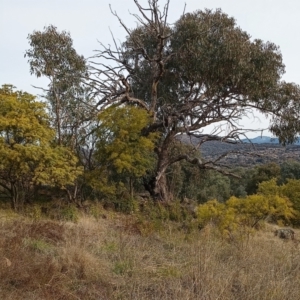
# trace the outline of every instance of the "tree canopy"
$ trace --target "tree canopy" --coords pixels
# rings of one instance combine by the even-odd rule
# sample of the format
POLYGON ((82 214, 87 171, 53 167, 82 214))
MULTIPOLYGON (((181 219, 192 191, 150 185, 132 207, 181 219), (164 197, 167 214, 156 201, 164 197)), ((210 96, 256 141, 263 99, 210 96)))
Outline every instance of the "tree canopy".
POLYGON ((49 79, 48 89, 43 90, 46 92, 45 98, 49 101, 53 118, 53 122, 56 128, 56 133, 58 144, 68 143, 68 136, 74 136, 79 126, 78 122, 82 119, 82 108, 83 104, 78 101, 79 97, 83 103, 84 98, 84 90, 81 85, 82 79, 86 74, 87 68, 84 57, 79 55, 73 47, 73 42, 69 33, 65 31, 59 32, 55 26, 51 25, 44 28, 44 31, 34 31, 28 38, 31 48, 26 51, 25 55, 28 59, 30 66, 30 73, 39 77, 44 76, 49 79))
MULTIPOLYGON (((95 152, 93 158, 99 167, 93 170, 94 175, 98 173, 98 186, 100 183, 100 189, 104 189, 101 183, 104 174, 110 181, 121 176, 119 182, 123 182, 123 184, 131 184, 132 178, 140 178, 153 168, 154 160, 153 151, 158 135, 154 133, 144 136, 141 131, 147 126, 150 121, 150 116, 146 111, 138 107, 130 106, 116 107, 112 106, 99 115, 99 120, 100 124, 96 130, 97 140, 95 147, 95 152)), ((106 185, 109 183, 106 180, 106 185)))
POLYGON ((13 208, 17 209, 21 207, 25 200, 29 200, 33 186, 39 184, 46 184, 52 186, 56 186, 65 189, 67 185, 72 185, 74 181, 82 171, 77 165, 77 160, 73 153, 67 148, 63 147, 55 146, 54 142, 55 132, 50 126, 49 116, 46 112, 44 104, 36 101, 34 96, 20 91, 15 91, 11 85, 3 85, 0 92, 0 185, 11 199, 13 208))
MULTIPOLYGON (((143 160, 143 138, 158 135, 153 150, 155 157, 155 167, 148 170, 147 174, 144 178, 145 187, 155 199, 166 200, 172 199, 172 189, 167 174, 173 164, 184 161, 197 167, 201 170, 214 170, 227 175, 232 173, 222 162, 222 156, 213 160, 206 160, 199 156, 198 151, 202 144, 208 141, 217 140, 226 143, 235 143, 240 141, 240 137, 247 134, 248 129, 241 126, 240 120, 255 110, 271 117, 270 130, 277 136, 283 144, 294 142, 300 130, 300 86, 282 80, 285 69, 279 47, 272 43, 253 38, 236 24, 236 20, 219 10, 200 10, 190 13, 184 13, 173 25, 168 22, 169 0, 161 8, 158 0, 148 0, 148 6, 144 8, 139 1, 135 0, 138 13, 132 16, 136 18, 137 26, 131 30, 116 13, 112 12, 126 32, 127 36, 119 45, 113 36, 113 46, 103 45, 93 59, 86 60, 75 52, 69 33, 63 32, 59 33, 54 25, 47 27, 44 32, 34 32, 29 38, 31 48, 25 53, 29 60, 31 73, 39 76, 44 75, 50 79, 48 98, 54 112, 58 143, 62 143, 64 134, 69 135, 71 129, 76 128, 77 140, 87 136, 91 139, 79 148, 86 158, 82 160, 92 171, 104 169, 105 163, 100 158, 107 155, 116 171, 126 171, 135 176, 145 175, 143 160), (146 112, 150 120, 139 127, 131 128, 121 120, 131 111, 131 107, 138 107, 146 112), (176 151, 182 134, 198 138, 198 145, 194 144, 183 151, 176 151), (85 155, 91 146, 100 149, 107 130, 118 134, 112 143, 109 138, 101 153, 85 155), (108 121, 106 132, 101 132, 105 125, 95 118, 95 113, 108 117, 114 109, 119 122, 108 121), (132 135, 140 136, 131 144, 129 135, 123 134, 129 130, 132 135), (207 127, 214 125, 214 131, 207 134, 207 127), (115 131, 115 124, 119 124, 123 129, 115 131), (80 108, 80 119, 75 113, 80 108), (132 155, 133 147, 136 152, 132 155), (83 85, 89 89, 82 89, 83 85)), ((132 116, 131 125, 142 119, 140 113, 132 116)))
POLYGON ((143 7, 139 2, 135 1, 139 14, 135 15, 138 23, 136 28, 130 29, 115 12, 114 13, 127 33, 127 39, 120 45, 115 44, 116 48, 105 47, 97 53, 101 61, 94 66, 91 80, 98 83, 98 105, 103 109, 110 103, 120 104, 125 103, 138 105, 152 114, 152 124, 148 126, 146 132, 161 132, 162 136, 156 148, 157 164, 153 178, 155 182, 153 192, 158 198, 167 200, 170 196, 165 175, 169 166, 178 161, 185 160, 203 169, 215 169, 219 171, 220 160, 206 161, 198 159, 190 152, 173 157, 170 152, 174 142, 180 133, 198 137, 200 144, 209 140, 220 140, 224 142, 233 142, 248 131, 239 125, 240 120, 254 109, 273 117, 269 129, 279 137, 282 143, 290 143, 294 141, 299 131, 299 87, 292 83, 286 83, 280 79, 285 71, 279 47, 272 43, 252 38, 237 25, 235 20, 219 10, 207 10, 184 14, 173 26, 167 22, 169 1, 161 10, 157 1, 151 0, 148 7, 143 7), (215 127, 215 134, 207 134, 203 131, 212 123, 215 127), (112 60, 113 64, 102 63, 103 60, 112 60))
POLYGON ((240 233, 256 226, 262 221, 267 219, 275 221, 280 221, 289 222, 298 216, 298 212, 293 209, 293 203, 284 195, 280 194, 280 187, 277 186, 275 180, 270 180, 259 185, 258 193, 256 194, 241 198, 232 197, 224 203, 221 203, 216 200, 211 200, 197 207, 197 215, 201 226, 212 223, 224 234, 231 237, 238 232, 240 233))

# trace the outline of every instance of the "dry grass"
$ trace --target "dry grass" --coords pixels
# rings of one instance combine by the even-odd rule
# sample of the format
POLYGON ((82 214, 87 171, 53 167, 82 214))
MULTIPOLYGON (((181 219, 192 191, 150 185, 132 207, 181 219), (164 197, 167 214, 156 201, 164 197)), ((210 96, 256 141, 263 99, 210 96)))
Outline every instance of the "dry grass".
POLYGON ((254 236, 242 241, 228 243, 217 235, 213 228, 207 227, 201 231, 195 230, 186 231, 177 223, 166 222, 157 226, 149 221, 142 222, 137 217, 105 212, 105 218, 81 217, 77 223, 41 219, 35 220, 0 212, 0 299, 14 300, 53 299, 162 299, 221 299, 259 299, 300 300, 300 249, 297 243, 283 241, 273 236, 273 227, 267 227, 254 236))

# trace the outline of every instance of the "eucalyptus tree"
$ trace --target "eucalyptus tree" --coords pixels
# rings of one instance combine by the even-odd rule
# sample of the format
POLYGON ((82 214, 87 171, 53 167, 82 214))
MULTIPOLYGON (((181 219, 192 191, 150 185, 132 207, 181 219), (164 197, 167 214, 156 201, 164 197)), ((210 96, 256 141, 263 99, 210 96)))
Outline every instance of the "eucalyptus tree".
POLYGON ((286 160, 288 161, 284 161, 280 166, 280 178, 279 182, 282 183, 286 183, 288 179, 300 179, 300 163, 299 161, 291 160, 286 160))
MULTIPOLYGON (((94 151, 95 140, 92 133, 97 123, 97 112, 94 105, 90 87, 84 84, 88 73, 88 67, 85 58, 77 53, 73 45, 73 41, 69 33, 65 31, 59 31, 55 26, 51 25, 40 31, 36 31, 28 35, 30 47, 25 54, 28 59, 31 74, 48 78, 49 83, 47 88, 42 88, 44 98, 48 104, 52 119, 52 124, 56 131, 56 142, 60 145, 68 146, 77 156, 81 165, 86 169, 90 169, 92 162, 91 158, 94 151)), ((84 178, 78 178, 77 184, 68 192, 70 197, 74 199, 77 197, 84 183, 84 178)))
POLYGON ((44 89, 44 96, 50 105, 53 116, 53 121, 57 134, 57 140, 58 144, 71 144, 75 146, 75 139, 77 138, 81 123, 87 113, 88 106, 83 104, 86 99, 87 93, 82 84, 84 78, 87 74, 87 69, 85 57, 79 55, 74 48, 72 39, 69 33, 65 31, 59 32, 55 26, 51 25, 44 28, 44 31, 35 31, 28 36, 30 47, 25 54, 30 65, 30 72, 38 77, 44 76, 49 79, 48 89, 44 89))
POLYGON ((272 43, 256 39, 252 39, 250 35, 237 26, 236 21, 220 10, 201 10, 190 13, 185 13, 173 24, 168 23, 169 0, 161 9, 158 0, 148 0, 148 4, 145 8, 138 0, 134 0, 138 13, 133 15, 137 22, 136 28, 130 29, 114 11, 112 11, 128 35, 124 42, 119 45, 114 38, 114 46, 102 46, 93 62, 94 62, 91 79, 94 83, 98 99, 97 106, 104 110, 112 104, 133 104, 146 110, 152 117, 152 123, 143 130, 145 135, 154 132, 161 132, 161 138, 155 148, 157 158, 156 169, 148 187, 153 197, 166 200, 171 198, 166 177, 166 172, 170 165, 183 160, 196 165, 201 169, 214 169, 225 174, 230 174, 229 170, 220 167, 222 159, 206 161, 197 157, 195 149, 173 156, 171 150, 181 134, 199 137, 199 146, 208 140, 218 140, 224 142, 238 142, 241 135, 245 135, 247 131, 239 123, 241 119, 256 110, 271 117, 270 129, 284 144, 294 142, 300 129, 299 106, 300 90, 298 85, 281 81, 285 70, 279 47, 272 43), (203 132, 210 125, 215 125, 215 131, 211 135, 203 132), (226 130, 222 129, 222 124, 226 126, 226 130))

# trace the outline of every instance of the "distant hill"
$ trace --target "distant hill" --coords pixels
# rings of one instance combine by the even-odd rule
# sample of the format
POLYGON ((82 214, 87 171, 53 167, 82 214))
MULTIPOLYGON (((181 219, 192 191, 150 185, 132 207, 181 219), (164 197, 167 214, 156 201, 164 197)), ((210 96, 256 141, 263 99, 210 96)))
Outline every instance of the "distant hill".
MULTIPOLYGON (((213 160, 226 153, 230 154, 224 158, 222 162, 229 165, 250 166, 272 162, 279 163, 290 159, 300 161, 300 141, 292 145, 283 146, 279 143, 278 138, 274 138, 266 136, 260 136, 255 138, 247 140, 245 139, 240 143, 234 144, 217 141, 210 141, 203 143, 199 149, 203 157, 207 160, 213 160)), ((198 145, 199 139, 194 137, 190 137, 186 135, 181 135, 177 137, 182 143, 198 145)))
MULTIPOLYGON (((259 136, 251 139, 242 139, 242 142, 245 143, 262 144, 279 144, 279 139, 275 137, 263 136, 259 136)), ((299 138, 298 141, 293 145, 300 145, 300 143, 299 138)))

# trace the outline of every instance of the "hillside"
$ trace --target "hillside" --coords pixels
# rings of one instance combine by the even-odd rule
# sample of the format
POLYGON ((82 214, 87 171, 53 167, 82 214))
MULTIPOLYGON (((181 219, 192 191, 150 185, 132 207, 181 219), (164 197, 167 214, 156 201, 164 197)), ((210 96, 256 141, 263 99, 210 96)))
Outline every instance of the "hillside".
POLYGON ((82 215, 77 222, 56 221, 44 218, 34 219, 17 215, 1 210, 0 235, 0 277, 1 283, 0 298, 8 300, 60 300, 86 299, 95 300, 134 299, 138 300, 149 299, 179 300, 186 299, 216 299, 229 300, 236 299, 251 300, 255 299, 292 300, 300 299, 299 283, 300 279, 300 253, 298 243, 284 242, 273 235, 274 228, 268 225, 262 230, 244 240, 225 240, 216 233, 213 227, 207 227, 201 230, 192 227, 188 230, 181 223, 157 221, 151 222, 133 215, 124 215, 100 210, 98 217, 82 215))
MULTIPOLYGON (((250 139, 242 139, 242 142, 245 143, 262 144, 279 144, 279 139, 275 137, 265 136, 257 136, 257 137, 250 139)), ((300 145, 300 142, 299 137, 298 140, 292 145, 300 145)))
MULTIPOLYGON (((244 140, 243 143, 231 144, 218 141, 212 141, 206 142, 201 145, 200 151, 203 157, 208 160, 213 160, 223 154, 228 153, 227 157, 223 158, 223 162, 231 165, 248 166, 259 164, 263 164, 271 162, 280 163, 289 159, 300 161, 300 145, 298 144, 283 146, 278 143, 270 137, 258 137, 249 141, 244 140), (272 142, 264 143, 267 141, 271 141, 272 142)), ((198 138, 191 138, 185 135, 179 137, 182 142, 187 143, 191 143, 195 145, 199 143, 198 138)))

